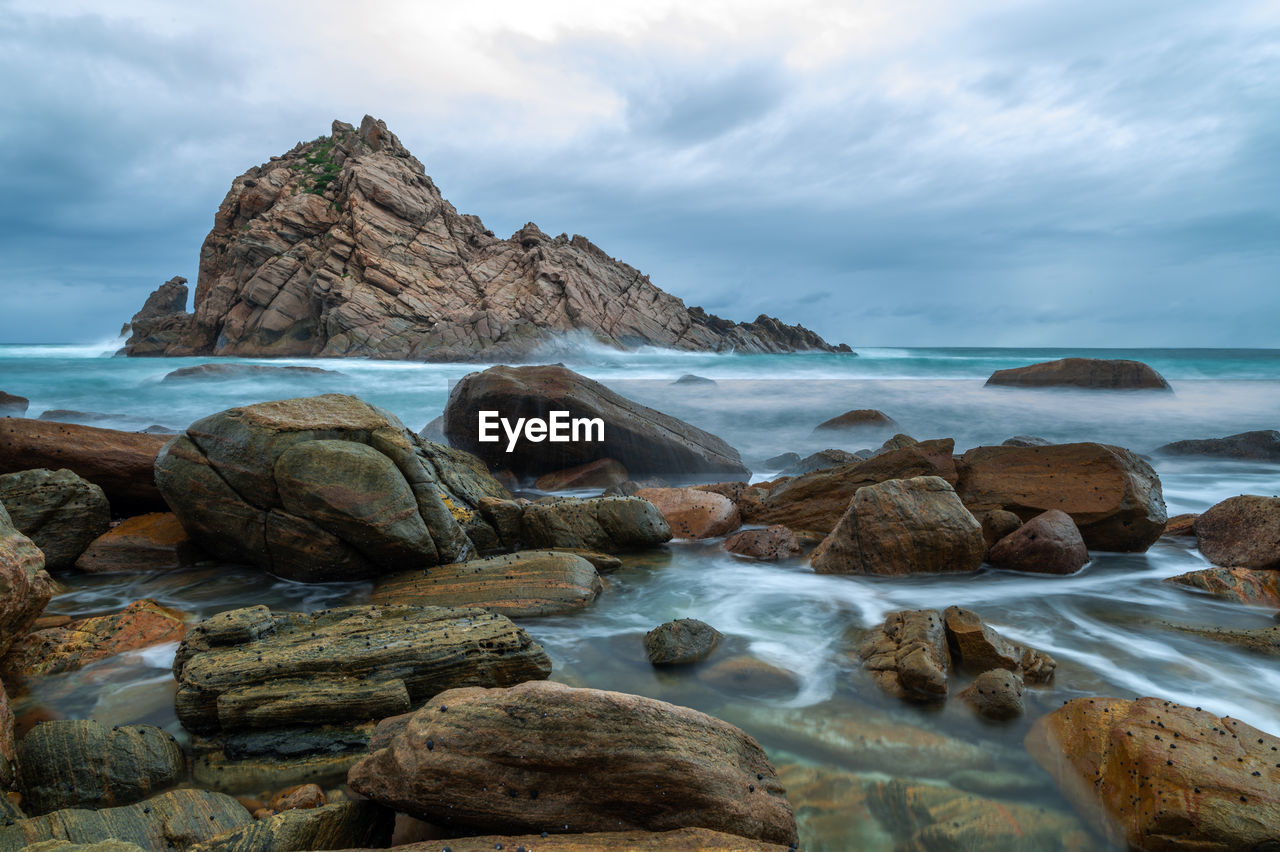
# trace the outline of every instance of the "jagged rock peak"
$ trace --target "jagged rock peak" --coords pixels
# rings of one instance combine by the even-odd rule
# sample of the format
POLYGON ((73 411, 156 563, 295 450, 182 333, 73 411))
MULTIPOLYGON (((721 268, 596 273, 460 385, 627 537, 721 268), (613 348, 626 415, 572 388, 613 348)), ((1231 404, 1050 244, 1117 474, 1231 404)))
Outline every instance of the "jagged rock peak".
POLYGON ((182 313, 170 281, 152 296, 135 320, 124 351, 129 355, 344 356, 415 360, 526 360, 569 334, 619 349, 645 345, 697 351, 787 352, 800 350, 849 351, 847 345, 831 346, 813 332, 763 315, 748 323, 736 323, 690 307, 652 284, 646 274, 614 258, 581 235, 550 237, 530 222, 506 240, 497 238, 476 216, 460 214, 441 194, 420 163, 382 121, 366 115, 358 127, 334 120, 330 134, 299 145, 235 178, 202 247, 193 314, 182 313))

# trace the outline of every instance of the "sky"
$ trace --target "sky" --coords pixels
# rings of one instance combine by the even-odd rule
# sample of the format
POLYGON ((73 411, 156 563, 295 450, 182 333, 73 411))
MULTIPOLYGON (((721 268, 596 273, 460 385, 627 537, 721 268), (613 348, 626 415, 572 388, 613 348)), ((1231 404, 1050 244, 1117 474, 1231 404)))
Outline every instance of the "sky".
POLYGON ((366 112, 387 122, 460 212, 477 214, 501 236, 533 220, 547 233, 581 233, 688 303, 739 321, 766 312, 854 346, 1280 346, 1280 2, 967 0, 785 0, 478 2, 105 2, 0 0, 0 343, 91 342, 112 338, 154 287, 175 274, 196 282, 200 245, 234 176, 328 130, 334 118, 357 124, 366 112))

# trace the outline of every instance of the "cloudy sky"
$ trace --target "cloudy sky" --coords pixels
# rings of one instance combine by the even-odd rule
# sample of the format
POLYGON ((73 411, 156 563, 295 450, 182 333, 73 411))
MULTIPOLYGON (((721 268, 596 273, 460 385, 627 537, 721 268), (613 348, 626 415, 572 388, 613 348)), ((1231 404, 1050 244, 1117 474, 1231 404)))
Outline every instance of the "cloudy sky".
POLYGON ((93 341, 111 337, 156 285, 176 273, 196 279, 199 246, 234 175, 365 112, 386 120, 459 210, 477 214, 500 235, 533 220, 548 233, 582 233, 686 301, 737 320, 767 312, 855 345, 1280 346, 1280 2, 1116 0, 1110 2, 706 0, 515 2, 229 2, 0 0, 0 342, 93 341))

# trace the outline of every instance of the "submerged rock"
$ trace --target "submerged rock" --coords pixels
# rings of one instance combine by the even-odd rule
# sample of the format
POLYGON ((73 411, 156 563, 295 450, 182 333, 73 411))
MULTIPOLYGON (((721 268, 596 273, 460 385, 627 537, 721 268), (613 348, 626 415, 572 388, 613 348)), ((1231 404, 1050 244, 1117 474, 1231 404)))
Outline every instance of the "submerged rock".
POLYGON ((644 647, 650 663, 657 666, 688 664, 702 660, 709 656, 719 644, 722 635, 710 625, 699 620, 686 618, 667 622, 649 631, 644 638, 644 647))
POLYGON ((743 530, 728 537, 724 543, 724 548, 731 553, 767 561, 777 561, 798 555, 803 549, 796 535, 788 528, 782 525, 774 525, 763 529, 743 530))
POLYGON ((797 476, 850 464, 863 460, 862 456, 835 448, 828 448, 811 454, 802 459, 798 457, 787 465, 781 470, 782 475, 789 476, 797 476))
POLYGON ((1139 849, 1237 850, 1266 848, 1280 841, 1280 739, 1233 719, 1149 697, 1132 700, 1108 698, 1078 698, 1038 720, 1026 737, 1026 747, 1085 819, 1113 844, 1139 849))
POLYGON ((410 604, 426 606, 477 607, 515 618, 568 613, 587 606, 597 598, 603 587, 596 569, 591 562, 575 554, 559 551, 523 551, 515 554, 468 561, 383 577, 376 582, 370 601, 379 604, 410 604))
POLYGON ((1250 605, 1280 609, 1280 571, 1263 569, 1213 567, 1166 578, 1164 582, 1201 590, 1218 597, 1250 605))
POLYGON ((207 380, 224 380, 248 378, 277 377, 291 379, 325 376, 342 376, 339 371, 307 366, 284 366, 236 363, 207 363, 173 370, 162 378, 162 382, 177 382, 200 379, 207 380))
POLYGON ((1079 531, 1069 515, 1056 509, 1051 509, 1030 519, 992 546, 987 555, 987 560, 997 568, 1023 572, 1061 575, 1072 574, 1084 567, 1090 560, 1087 548, 1079 531))
POLYGON ((768 699, 783 699, 793 697, 800 689, 801 683, 793 673, 748 655, 741 655, 722 660, 699 671, 699 679, 712 687, 728 694, 768 699))
POLYGON ((392 840, 395 818, 394 813, 371 801, 337 803, 303 810, 291 809, 251 822, 192 847, 191 852, 305 852, 309 850, 340 849, 379 849, 388 847, 392 840))
POLYGON ((1280 569, 1280 498, 1251 495, 1244 495, 1227 499, 1211 507, 1193 522, 1201 553, 1214 564, 1226 567, 1239 567, 1255 569, 1280 569))
POLYGON ((13 417, 20 418, 25 416, 29 406, 29 400, 24 397, 0 391, 0 417, 13 417))
POLYGON ((995 371, 987 381, 987 385, 1026 387, 1064 387, 1111 390, 1171 390, 1167 381, 1155 370, 1142 362, 1120 359, 1076 358, 1072 357, 1015 368, 995 371))
POLYGON ((4 657, 14 642, 26 634, 44 609, 53 594, 53 582, 44 568, 44 556, 32 541, 15 529, 4 506, 0 503, 0 658, 4 657))
POLYGON ((1152 466, 1127 449, 1096 443, 1076 443, 1034 447, 977 447, 966 452, 958 462, 959 478, 956 489, 966 506, 976 514, 996 509, 1012 511, 1025 521, 1050 509, 1058 509, 1071 516, 1089 550, 1143 552, 1161 535, 1167 518, 1160 481, 1152 466))
POLYGON ((1280 461, 1280 430, 1259 430, 1241 433, 1221 438, 1197 440, 1184 440, 1170 443, 1157 448, 1154 452, 1159 454, 1177 456, 1200 456, 1235 459, 1270 461, 1280 461))
POLYGON ((448 827, 510 832, 632 830, 660 831, 695 826, 776 843, 796 842, 795 818, 771 763, 757 743, 738 728, 697 711, 638 696, 588 689, 573 689, 553 682, 531 682, 507 689, 458 689, 439 694, 385 747, 352 768, 348 783, 357 793, 399 810, 448 827), (608 766, 608 772, 566 772, 563 767, 608 766))
POLYGON ((1023 694, 1023 678, 1018 672, 1000 668, 983 671, 970 685, 959 693, 959 697, 971 706, 977 713, 985 718, 997 721, 1004 721, 1019 717, 1024 713, 1023 694))
POLYGON ((749 474, 737 451, 721 439, 680 420, 627 399, 598 383, 559 365, 519 367, 499 366, 465 376, 452 390, 445 412, 445 432, 452 445, 473 453, 493 466, 506 466, 519 476, 536 476, 606 458, 620 462, 633 477, 711 473, 749 474), (520 439, 510 452, 507 440, 484 442, 479 441, 479 414, 481 410, 494 411, 514 424, 518 418, 548 418, 553 410, 566 412, 566 426, 575 419, 599 420, 604 439, 598 440, 594 430, 577 440, 559 443, 520 439))
POLYGON ((29 731, 17 747, 24 810, 31 816, 68 808, 104 808, 132 804, 177 785, 185 778, 186 762, 181 747, 169 733, 152 726, 109 727, 93 720, 54 720, 38 725, 29 731))
POLYGON ((644 488, 637 491, 635 496, 653 503, 662 514, 675 537, 683 539, 699 539, 719 537, 736 530, 742 523, 737 508, 733 501, 723 495, 691 488, 644 488))
POLYGON ((108 530, 111 518, 110 506, 101 488, 86 481, 69 470, 32 469, 0 476, 0 501, 7 510, 14 526, 36 544, 45 555, 46 570, 69 569, 93 540, 108 530))
POLYGON ((815 432, 826 431, 847 431, 897 429, 899 424, 892 418, 883 412, 875 409, 857 409, 849 411, 820 423, 814 430, 815 432))
POLYGON ((210 554, 229 561, 255 565, 281 577, 307 582, 369 578, 399 568, 455 562, 499 545, 496 534, 476 511, 480 498, 509 496, 476 460, 463 453, 418 439, 391 415, 352 396, 331 394, 233 408, 201 419, 166 446, 156 463, 157 483, 193 541, 210 554))
POLYGON ((396 848, 401 852, 437 852, 446 847, 454 852, 489 852, 496 849, 504 849, 512 852, 524 848, 533 852, 664 852, 788 852, 796 847, 756 840, 746 841, 740 836, 702 828, 683 828, 669 831, 618 831, 565 834, 496 834, 408 844, 396 848))
POLYGON ((963 505, 950 484, 937 476, 892 480, 858 489, 837 526, 814 552, 810 562, 818 573, 901 575, 920 573, 973 572, 981 566, 986 548, 980 524, 963 505))
POLYGON ((168 512, 147 514, 129 518, 92 541, 75 563, 76 568, 87 573, 127 573, 171 570, 191 565, 199 560, 200 554, 174 514, 168 512))
POLYGON ((533 486, 539 490, 548 492, 588 489, 605 489, 621 484, 630 478, 625 466, 612 459, 605 458, 557 472, 545 474, 537 478, 533 486))

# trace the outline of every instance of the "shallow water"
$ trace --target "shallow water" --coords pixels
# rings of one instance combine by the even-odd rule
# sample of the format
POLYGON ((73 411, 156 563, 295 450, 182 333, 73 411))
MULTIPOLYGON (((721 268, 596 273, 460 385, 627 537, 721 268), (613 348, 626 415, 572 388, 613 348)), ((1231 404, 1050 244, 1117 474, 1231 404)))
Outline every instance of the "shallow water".
MULTIPOLYGON (((680 542, 628 558, 597 603, 576 615, 523 621, 552 657, 557 681, 648 695, 701 709, 735 722, 757 737, 780 766, 819 766, 826 790, 848 779, 914 778, 1070 811, 1046 777, 1020 747, 1031 718, 1078 695, 1160 696, 1280 732, 1280 670, 1273 661, 1171 629, 1168 624, 1262 627, 1274 623, 1271 612, 1234 606, 1162 583, 1161 579, 1208 565, 1188 540, 1164 538, 1145 554, 1094 554, 1092 564, 1070 578, 1030 576, 987 570, 974 575, 888 579, 815 575, 802 561, 771 565, 730 557, 714 542, 680 542), (1028 689, 1028 720, 1002 725, 982 724, 956 699, 940 709, 910 706, 884 697, 855 662, 858 638, 893 610, 954 605, 972 608, 1008 637, 1051 653, 1060 663, 1053 685, 1028 689), (703 619, 727 635, 726 646, 707 662, 684 672, 656 671, 646 662, 640 639, 650 627, 679 616, 703 619), (905 762, 855 744, 881 723, 961 759, 905 762), (792 684, 761 678, 736 685, 715 679, 717 661, 744 654, 789 673, 792 684)), ((750 462, 790 450, 805 453, 833 444, 810 434, 814 424, 850 408, 881 408, 916 438, 955 437, 958 451, 1023 433, 1058 441, 1099 439, 1145 453, 1168 441, 1280 426, 1280 352, 1274 351, 862 350, 861 357, 684 355, 666 352, 558 352, 555 358, 629 396, 724 436, 750 462), (1153 365, 1171 381, 1175 393, 1101 393, 983 388, 992 370, 1070 354, 1137 358, 1153 365), (685 372, 714 378, 717 385, 670 385, 685 372)), ((415 430, 441 412, 450 382, 481 366, 287 360, 338 370, 342 375, 176 383, 159 381, 166 372, 208 359, 143 360, 95 357, 113 346, 76 348, 0 347, 0 389, 32 398, 32 416, 51 408, 120 413, 120 426, 160 424, 176 427, 232 405, 329 391, 357 393, 394 413, 415 430)), ((140 597, 151 597, 200 617, 253 602, 306 611, 365 599, 368 584, 303 585, 264 578, 242 568, 210 566, 160 576, 62 577, 66 589, 50 611, 82 616, 115 610, 140 597)), ((69 716, 91 715, 112 723, 148 721, 181 733, 173 717, 170 646, 108 661, 81 673, 50 678, 31 697, 69 716)), ((1280 466, 1261 463, 1155 459, 1170 514, 1201 510, 1236 493, 1280 494, 1280 466)), ((801 814, 803 846, 813 849, 873 848, 893 841, 883 828, 868 826, 853 802, 813 809, 792 798, 801 814)))

